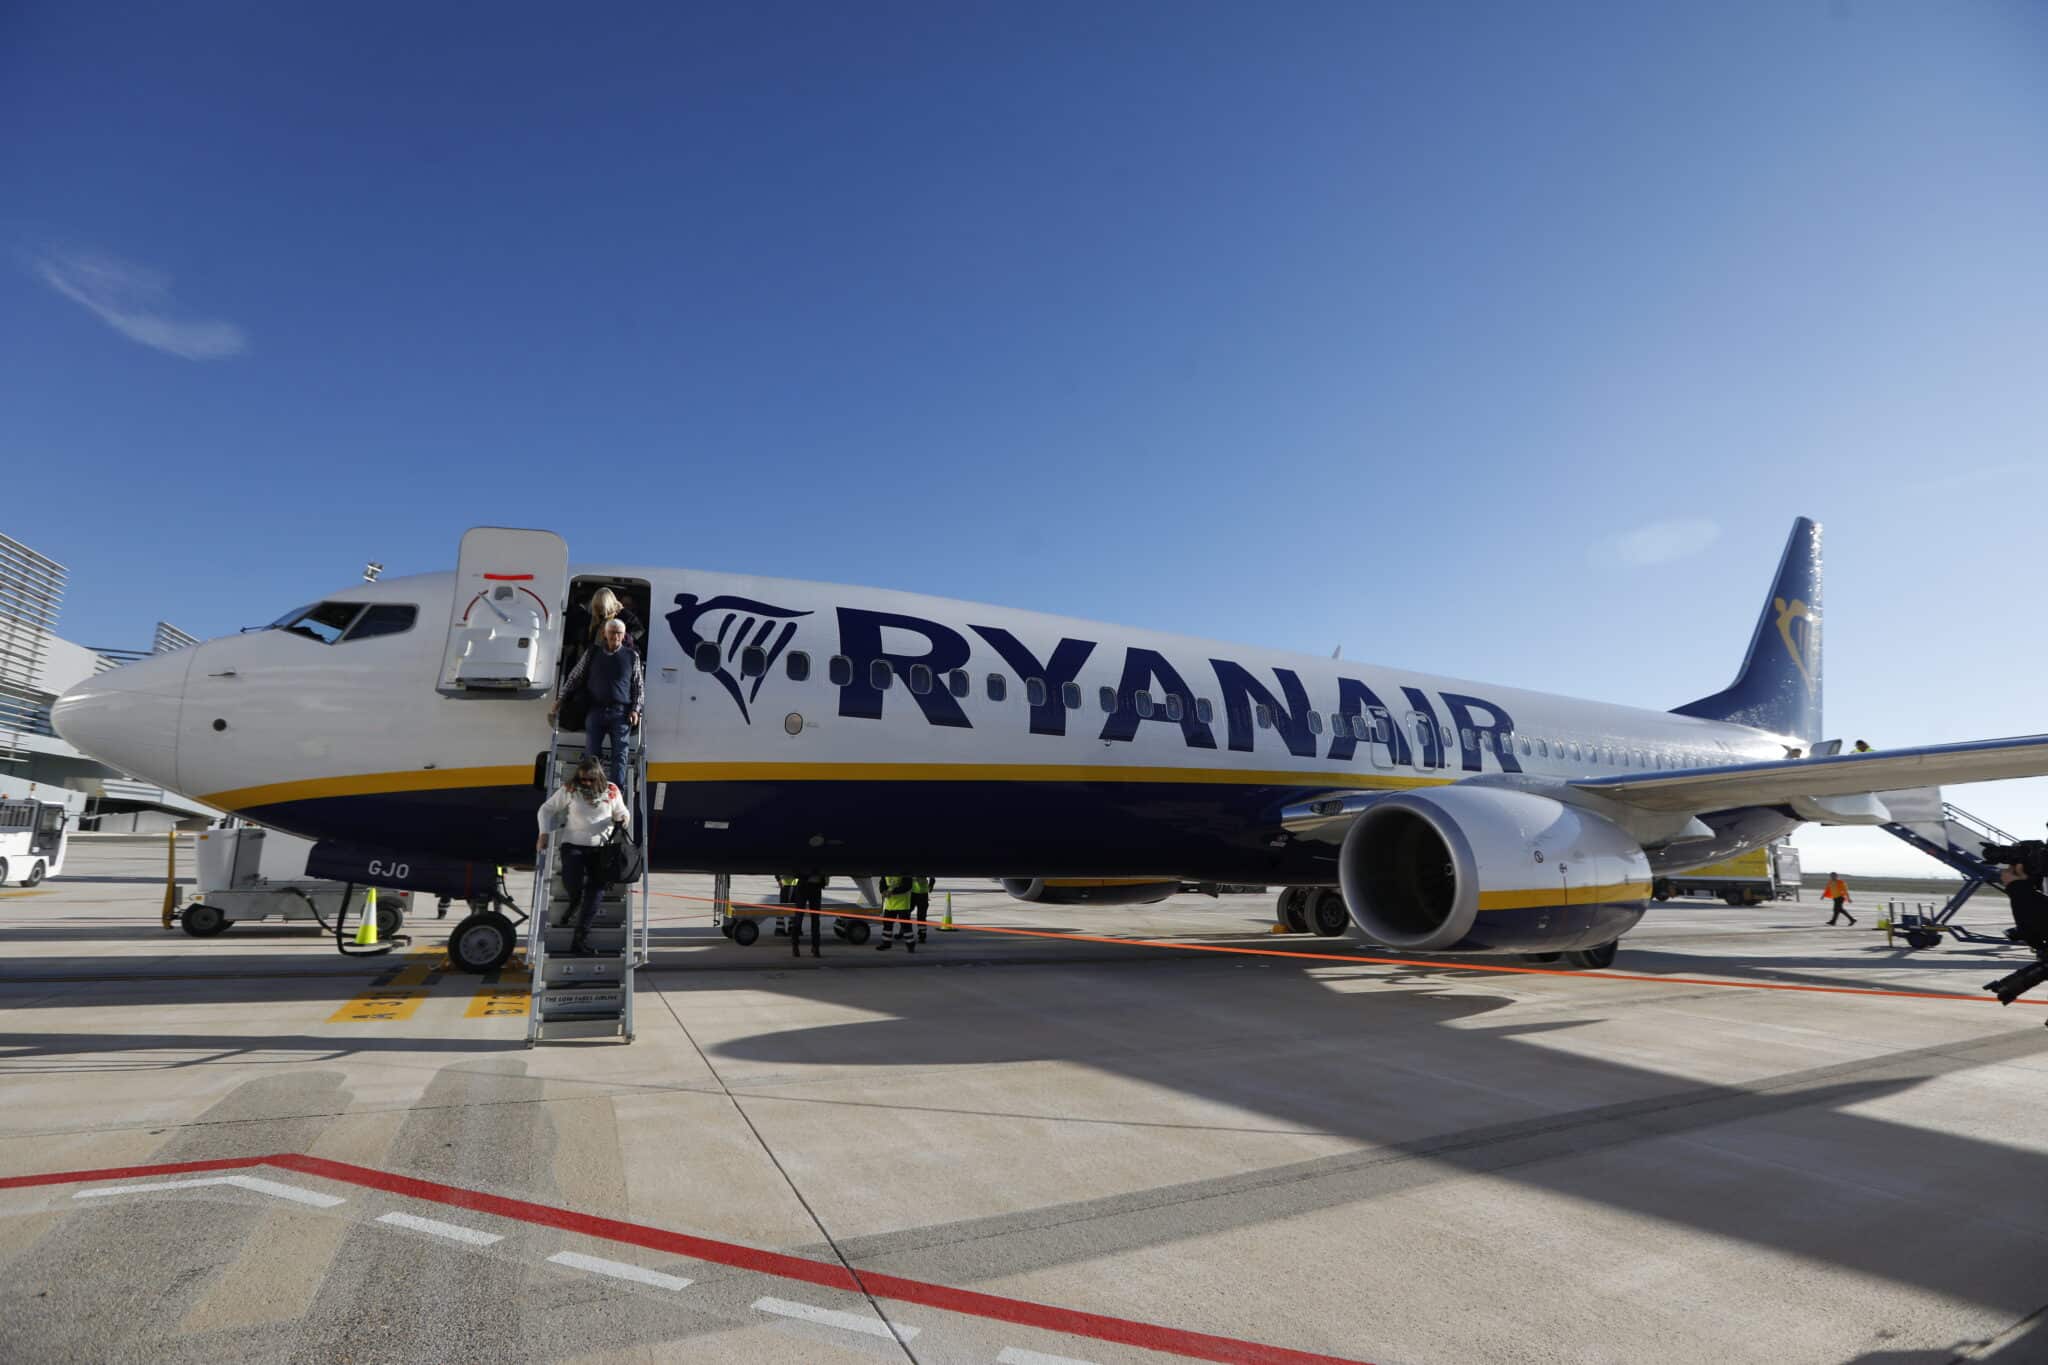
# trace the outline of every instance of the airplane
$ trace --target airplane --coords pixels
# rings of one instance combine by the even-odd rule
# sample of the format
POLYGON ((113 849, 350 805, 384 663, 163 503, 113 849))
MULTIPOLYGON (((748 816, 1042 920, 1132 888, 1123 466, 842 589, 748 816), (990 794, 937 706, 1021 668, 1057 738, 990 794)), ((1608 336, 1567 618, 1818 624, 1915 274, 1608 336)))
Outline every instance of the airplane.
MULTIPOLYGON (((1289 887, 1319 926, 1353 924, 1369 942, 1405 953, 1522 955, 1598 969, 1646 911, 1653 876, 1716 862, 1781 837, 1803 822, 1882 824, 1889 789, 2048 774, 2048 735, 1849 754, 1822 738, 1821 527, 1796 519, 1734 682, 1671 711, 1631 707, 895 591, 741 575, 618 566, 569 567, 566 544, 551 532, 479 527, 464 534, 456 570, 352 585, 271 624, 100 674, 57 700, 52 721, 67 741, 104 762, 248 819, 345 849, 373 874, 430 858, 530 867, 558 668, 585 642, 591 594, 611 586, 640 624, 647 675, 642 734, 648 766, 647 864, 655 870, 874 876, 910 869, 938 875, 1149 885, 1182 880, 1289 887)), ((484 971, 512 952, 512 924, 475 895, 450 941, 456 963, 484 971)))

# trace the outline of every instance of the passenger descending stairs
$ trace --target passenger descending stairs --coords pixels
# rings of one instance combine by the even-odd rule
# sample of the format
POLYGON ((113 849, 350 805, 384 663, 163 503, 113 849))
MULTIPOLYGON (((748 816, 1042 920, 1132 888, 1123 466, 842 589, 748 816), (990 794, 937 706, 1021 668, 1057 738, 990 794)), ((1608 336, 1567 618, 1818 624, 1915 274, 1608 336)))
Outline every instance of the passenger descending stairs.
POLYGON ((1983 843, 2011 844, 2018 841, 2009 833, 1945 801, 1939 786, 1880 794, 1880 798, 1896 819, 1882 826, 1887 832, 1965 875, 1965 883, 1931 919, 1931 924, 1946 926, 1957 937, 1990 942, 2005 941, 1965 930, 1950 923, 1961 906, 1984 884, 1998 884, 2001 868, 1984 860, 1979 849, 1983 843))
MULTIPOLYGON (((559 872, 558 830, 538 857, 533 904, 545 908, 530 918, 528 952, 532 983, 527 1044, 614 1037, 633 1042, 634 968, 646 962, 648 949, 648 875, 644 868, 638 883, 606 886, 588 935, 589 955, 571 956, 567 951, 574 937, 574 910, 559 872), (638 916, 634 914, 633 896, 638 891, 638 916)), ((627 790, 621 793, 632 814, 632 837, 644 851, 646 835, 646 755, 636 735, 626 761, 627 790)), ((560 790, 585 751, 581 738, 555 733, 546 777, 549 796, 560 790)))

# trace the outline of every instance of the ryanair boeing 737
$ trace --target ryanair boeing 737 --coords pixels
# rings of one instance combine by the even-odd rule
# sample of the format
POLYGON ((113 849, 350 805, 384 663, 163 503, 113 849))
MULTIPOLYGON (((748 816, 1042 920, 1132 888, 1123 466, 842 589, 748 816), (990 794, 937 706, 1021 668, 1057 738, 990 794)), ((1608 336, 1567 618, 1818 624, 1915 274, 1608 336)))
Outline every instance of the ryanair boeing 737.
POLYGON ((1370 941, 1403 952, 1562 955, 1578 966, 1603 966, 1645 909, 1653 876, 1711 863, 1779 838, 1802 822, 1883 823, 1889 789, 2048 774, 2048 735, 1841 755, 1822 742, 1820 527, 1796 521, 1736 679, 1723 691, 1663 712, 884 590, 680 570, 601 566, 572 569, 557 535, 481 527, 465 535, 457 570, 354 586, 254 630, 103 673, 58 700, 53 721, 66 740, 106 763, 267 825, 356 850, 510 865, 530 862, 558 670, 588 638, 590 596, 610 586, 645 624, 646 859, 656 870, 873 875, 912 869, 943 875, 1134 880, 1187 878, 1310 888, 1320 910, 1343 910, 1370 941))

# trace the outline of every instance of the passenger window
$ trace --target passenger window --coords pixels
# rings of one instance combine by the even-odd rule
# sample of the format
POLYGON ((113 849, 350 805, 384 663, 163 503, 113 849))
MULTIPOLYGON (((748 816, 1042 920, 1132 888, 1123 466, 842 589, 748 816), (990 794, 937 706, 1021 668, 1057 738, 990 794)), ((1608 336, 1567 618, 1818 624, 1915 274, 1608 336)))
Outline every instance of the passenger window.
POLYGON ((1154 713, 1154 703, 1151 694, 1145 690, 1138 690, 1133 695, 1134 708, 1139 718, 1150 719, 1154 713))
POLYGON ((1082 690, 1078 683, 1070 681, 1062 685, 1062 701, 1067 710, 1077 710, 1081 708, 1082 702, 1082 690))
POLYGON ((1448 751, 1453 742, 1453 734, 1450 726, 1442 724, 1439 728, 1439 735, 1444 751, 1448 751))
POLYGON ((885 691, 890 689, 893 679, 893 667, 887 659, 874 659, 870 666, 870 686, 877 690, 885 691))
POLYGON ((1471 728, 1462 726, 1459 732, 1462 747, 1469 750, 1475 746, 1474 734, 1471 728))
POLYGON ((1167 694, 1164 698, 1164 709, 1166 717, 1169 721, 1177 722, 1182 719, 1184 712, 1183 699, 1177 694, 1167 694))
POLYGON ((302 610, 279 622, 277 626, 291 633, 325 644, 333 644, 339 640, 363 608, 362 603, 324 602, 302 610))
POLYGON ((756 677, 766 673, 766 651, 758 646, 748 646, 741 651, 741 676, 746 677, 756 677))
POLYGON ((1257 725, 1261 728, 1268 729, 1273 727, 1273 717, 1271 709, 1266 704, 1260 703, 1255 706, 1255 716, 1257 725))
POLYGON ((810 675, 811 667, 810 657, 806 651, 792 651, 786 658, 786 675, 789 680, 799 682, 806 681, 810 675))
POLYGON ((379 604, 368 607, 349 629, 343 638, 348 641, 399 634, 410 630, 416 622, 417 607, 411 605, 379 604))
POLYGON ((1006 699, 1007 689, 1006 679, 1001 675, 992 673, 986 676, 986 690, 988 699, 995 702, 1001 702, 1006 699))
POLYGON ((1099 706, 1104 715, 1113 714, 1117 709, 1117 695, 1115 689, 1104 685, 1099 690, 1099 706))
POLYGON ((1520 739, 1520 749, 1523 756, 1531 756, 1532 752, 1532 741, 1525 736, 1520 739))
POLYGON ((1547 740, 1539 738, 1536 742, 1538 756, 1546 758, 1549 756, 1549 748, 1547 740))
POLYGON ((850 658, 842 655, 835 655, 828 659, 828 679, 832 685, 842 687, 850 686, 853 679, 853 668, 850 658))
POLYGON ((1198 698, 1195 703, 1197 719, 1205 725, 1213 724, 1213 707, 1211 701, 1205 698, 1198 698))
POLYGON ((700 641, 693 653, 693 664, 698 671, 706 673, 716 673, 721 665, 720 646, 714 641, 700 641))
POLYGON ((926 695, 931 691, 933 680, 932 672, 929 666, 921 663, 911 665, 908 675, 908 685, 913 694, 926 695))
POLYGON ((1322 713, 1310 711, 1306 715, 1307 727, 1312 735, 1320 735, 1324 730, 1322 713))
POLYGON ((1026 694, 1027 704, 1034 708, 1045 707, 1047 700, 1047 688, 1043 679, 1034 677, 1026 680, 1026 694))
POLYGON ((968 673, 963 670, 955 669, 948 673, 948 688, 952 696, 965 699, 969 694, 970 690, 970 679, 968 673))
POLYGON ((1576 761, 1581 759, 1581 752, 1580 745, 1575 741, 1569 743, 1569 755, 1572 760, 1576 761))

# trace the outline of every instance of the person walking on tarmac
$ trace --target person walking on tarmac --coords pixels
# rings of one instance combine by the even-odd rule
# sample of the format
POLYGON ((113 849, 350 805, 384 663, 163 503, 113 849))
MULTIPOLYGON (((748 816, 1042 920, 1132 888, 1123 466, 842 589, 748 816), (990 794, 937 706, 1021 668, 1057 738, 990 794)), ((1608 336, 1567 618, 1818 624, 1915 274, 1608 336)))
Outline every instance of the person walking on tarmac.
POLYGON ((566 678, 548 716, 552 726, 565 700, 587 691, 589 705, 585 725, 585 755, 594 758, 600 754, 602 741, 609 736, 611 744, 608 775, 615 786, 625 786, 625 752, 630 731, 640 724, 646 676, 640 656, 627 642, 626 624, 615 616, 604 624, 600 647, 583 654, 566 678))
POLYGON ((811 956, 820 957, 822 891, 829 881, 829 876, 818 874, 805 874, 794 879, 790 903, 796 908, 790 919, 789 932, 793 957, 800 955, 800 939, 806 911, 810 914, 811 956))
POLYGON ((1855 917, 1845 909, 1850 898, 1847 886, 1837 873, 1831 873, 1823 891, 1823 898, 1833 902, 1834 911, 1828 922, 1829 927, 1834 925, 1839 918, 1846 918, 1852 927, 1857 923, 1855 917))
POLYGON ((630 830, 631 815, 616 785, 608 782, 601 763, 587 753, 579 762, 566 786, 539 807, 537 850, 545 850, 550 830, 564 828, 559 847, 562 877, 573 917, 574 933, 568 955, 585 955, 589 950, 587 935, 604 887, 603 846, 615 827, 630 830))
MULTIPOLYGON (((909 877, 887 877, 882 880, 883 916, 881 939, 876 951, 885 951, 890 948, 892 936, 906 939, 910 939, 909 917, 913 901, 913 879, 909 877)), ((915 941, 911 940, 908 951, 915 953, 915 941)))
POLYGON ((931 895, 936 879, 927 875, 912 878, 912 889, 911 912, 917 923, 916 940, 920 944, 926 942, 926 927, 931 895))

